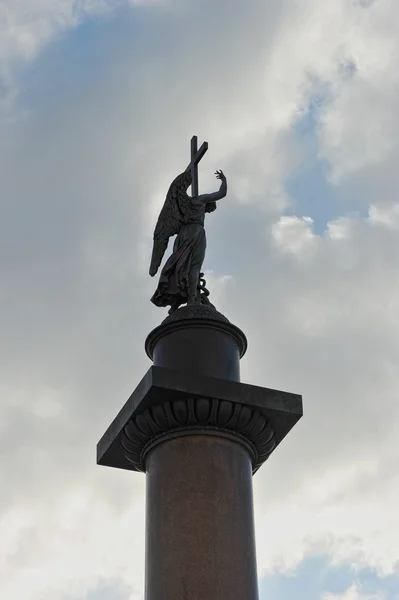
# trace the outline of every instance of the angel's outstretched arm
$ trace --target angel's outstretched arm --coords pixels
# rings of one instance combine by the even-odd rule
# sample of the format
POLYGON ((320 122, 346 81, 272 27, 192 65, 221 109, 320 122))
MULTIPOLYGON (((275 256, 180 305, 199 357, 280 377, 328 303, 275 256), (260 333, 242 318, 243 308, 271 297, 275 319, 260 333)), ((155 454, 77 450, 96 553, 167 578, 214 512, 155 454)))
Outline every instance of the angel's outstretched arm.
POLYGON ((221 184, 219 190, 213 193, 200 195, 195 199, 194 198, 195 203, 201 204, 205 204, 211 202, 219 200, 225 197, 227 193, 227 181, 223 171, 219 170, 215 172, 217 179, 221 179, 221 184))

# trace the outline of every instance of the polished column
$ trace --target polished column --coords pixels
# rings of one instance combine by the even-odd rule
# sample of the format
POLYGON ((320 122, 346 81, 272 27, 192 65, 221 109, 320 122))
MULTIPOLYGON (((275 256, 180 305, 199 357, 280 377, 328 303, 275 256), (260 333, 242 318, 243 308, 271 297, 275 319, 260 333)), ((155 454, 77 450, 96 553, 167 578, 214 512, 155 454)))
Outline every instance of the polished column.
POLYGON ((231 440, 216 436, 194 434, 169 440, 156 446, 149 454, 146 461, 147 477, 146 574, 146 600, 181 600, 185 599, 222 600, 257 600, 258 596, 254 536, 252 489, 252 467, 250 456, 245 448, 231 440))

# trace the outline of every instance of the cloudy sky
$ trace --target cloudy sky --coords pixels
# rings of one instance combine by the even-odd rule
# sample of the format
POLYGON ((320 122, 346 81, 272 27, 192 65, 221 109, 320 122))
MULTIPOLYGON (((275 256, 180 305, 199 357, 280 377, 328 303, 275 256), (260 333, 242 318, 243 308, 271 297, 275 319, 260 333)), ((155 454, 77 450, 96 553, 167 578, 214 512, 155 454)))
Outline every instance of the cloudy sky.
POLYGON ((143 347, 146 335, 166 314, 149 303, 155 282, 147 276, 153 227, 171 180, 187 165, 190 136, 209 141, 210 148, 200 166, 200 190, 215 190, 214 170, 221 167, 228 177, 229 195, 207 219, 208 249, 205 266, 212 299, 223 313, 246 332, 250 345, 242 364, 243 381, 303 394, 305 416, 254 479, 260 600, 399 600, 399 371, 399 115, 399 4, 397 0, 132 0, 3 0, 0 9, 0 328, 0 470, 0 591, 6 600, 134 600, 143 599, 144 552, 144 476, 95 466, 95 444, 149 366, 143 347))

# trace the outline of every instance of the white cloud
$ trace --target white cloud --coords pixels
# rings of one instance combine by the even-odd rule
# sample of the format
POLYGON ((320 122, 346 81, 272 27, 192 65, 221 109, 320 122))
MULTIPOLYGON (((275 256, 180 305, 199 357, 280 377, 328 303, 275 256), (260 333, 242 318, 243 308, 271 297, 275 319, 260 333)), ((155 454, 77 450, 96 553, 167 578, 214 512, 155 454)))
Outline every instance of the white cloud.
POLYGON ((22 0, 4 0, 1 6, 0 21, 1 33, 0 58, 3 64, 9 67, 9 62, 19 58, 28 59, 33 59, 44 45, 52 41, 57 34, 77 25, 87 16, 91 14, 100 14, 111 8, 112 4, 107 0, 33 0, 29 2, 22 0))
MULTIPOLYGON (((48 506, 45 500, 39 510, 26 513, 9 515, 8 522, 11 526, 7 533, 7 522, 1 530, 3 542, 9 544, 9 557, 2 570, 2 594, 11 600, 19 600, 22 596, 33 600, 44 598, 83 597, 88 587, 95 587, 102 581, 122 581, 129 592, 132 600, 142 598, 144 570, 144 511, 143 501, 132 503, 121 515, 96 497, 93 489, 90 495, 84 489, 80 492, 66 493, 62 502, 58 501, 55 507, 48 506), (126 560, 126 551, 131 559, 126 560)), ((144 498, 144 486, 140 486, 140 495, 144 498)))
POLYGON ((327 593, 323 594, 322 600, 383 600, 384 597, 382 593, 374 594, 361 594, 356 585, 352 585, 342 594, 335 594, 327 593))
POLYGON ((390 229, 397 229, 399 225, 399 203, 386 203, 384 206, 383 204, 377 205, 371 205, 369 211, 369 218, 372 223, 381 225, 382 227, 386 227, 390 229))
POLYGON ((349 81, 345 80, 334 88, 331 101, 326 108, 320 125, 321 153, 330 161, 332 175, 335 181, 355 175, 362 177, 367 176, 367 170, 380 168, 387 164, 394 154, 397 160, 398 152, 398 135, 399 121, 396 108, 397 104, 399 47, 394 32, 399 16, 399 8, 395 0, 384 0, 374 3, 365 10, 358 8, 350 21, 350 34, 345 40, 347 52, 355 67, 355 74, 349 81))
POLYGON ((271 235, 277 247, 281 252, 294 255, 299 259, 307 255, 316 249, 317 238, 312 231, 312 225, 313 221, 310 217, 282 216, 277 223, 273 225, 271 235))

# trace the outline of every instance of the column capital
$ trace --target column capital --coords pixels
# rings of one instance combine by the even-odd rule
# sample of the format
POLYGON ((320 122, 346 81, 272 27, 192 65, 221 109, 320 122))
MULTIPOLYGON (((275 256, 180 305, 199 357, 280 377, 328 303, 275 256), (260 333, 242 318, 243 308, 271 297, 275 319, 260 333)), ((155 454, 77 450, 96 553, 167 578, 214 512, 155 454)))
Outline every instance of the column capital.
POLYGON ((302 416, 302 399, 300 395, 254 386, 240 382, 176 371, 163 367, 152 366, 101 439, 97 446, 97 464, 137 471, 145 471, 145 456, 153 446, 169 438, 199 433, 233 438, 246 447, 251 456, 254 473, 259 468, 302 416))

